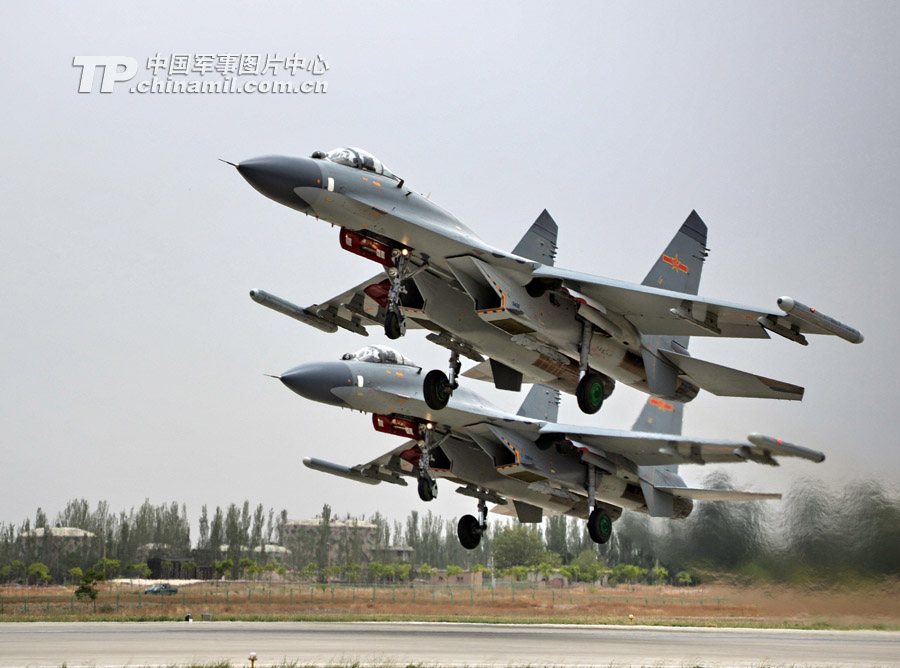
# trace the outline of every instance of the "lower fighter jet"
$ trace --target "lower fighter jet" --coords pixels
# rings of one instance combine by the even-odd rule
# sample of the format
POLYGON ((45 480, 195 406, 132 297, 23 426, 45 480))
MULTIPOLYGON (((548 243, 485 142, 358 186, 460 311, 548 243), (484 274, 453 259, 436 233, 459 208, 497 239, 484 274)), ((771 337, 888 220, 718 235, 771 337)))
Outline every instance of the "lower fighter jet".
POLYGON ((310 457, 303 464, 312 469, 372 485, 384 482, 406 486, 405 476, 417 478, 419 498, 428 502, 436 497, 438 477, 458 485, 457 492, 478 500, 478 516, 464 515, 458 523, 458 538, 463 547, 474 550, 486 529, 487 503, 497 504, 493 511, 517 517, 520 522, 541 522, 544 511, 587 519, 590 536, 598 544, 610 540, 613 523, 626 508, 656 517, 685 518, 692 512, 694 500, 709 501, 779 499, 779 494, 689 488, 677 473, 679 464, 706 464, 750 461, 777 466, 776 457, 797 457, 816 462, 824 461, 824 454, 754 432, 746 442, 680 436, 684 405, 650 397, 631 432, 557 424, 560 391, 535 384, 516 415, 504 412, 464 387, 456 389, 445 408, 433 410, 423 395, 422 369, 393 349, 381 346, 368 346, 337 361, 305 363, 281 375, 280 380, 293 391, 308 399, 372 414, 374 429, 406 438, 403 444, 367 463, 349 467, 310 457))

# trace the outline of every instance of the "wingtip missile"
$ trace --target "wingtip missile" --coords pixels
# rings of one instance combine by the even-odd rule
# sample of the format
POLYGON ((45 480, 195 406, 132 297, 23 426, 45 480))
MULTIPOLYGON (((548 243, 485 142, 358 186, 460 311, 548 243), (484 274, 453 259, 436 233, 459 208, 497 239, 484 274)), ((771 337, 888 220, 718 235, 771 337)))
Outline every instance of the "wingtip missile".
POLYGON ((326 473, 371 485, 376 485, 380 483, 380 480, 367 477, 355 471, 348 467, 316 458, 307 457, 303 459, 303 464, 308 468, 321 472, 326 473))
POLYGON ((783 441, 783 440, 757 433, 751 433, 748 437, 748 441, 757 447, 776 455, 797 457, 820 463, 824 461, 825 457, 824 453, 783 441))
POLYGON ((863 343, 864 336, 857 330, 829 316, 823 314, 813 308, 801 303, 790 297, 784 296, 777 300, 778 306, 788 314, 807 324, 855 344, 863 343))
POLYGON ((329 333, 333 333, 337 331, 337 325, 325 319, 310 313, 298 306, 281 298, 258 289, 254 289, 249 292, 251 299, 257 303, 267 308, 288 316, 322 331, 329 333))

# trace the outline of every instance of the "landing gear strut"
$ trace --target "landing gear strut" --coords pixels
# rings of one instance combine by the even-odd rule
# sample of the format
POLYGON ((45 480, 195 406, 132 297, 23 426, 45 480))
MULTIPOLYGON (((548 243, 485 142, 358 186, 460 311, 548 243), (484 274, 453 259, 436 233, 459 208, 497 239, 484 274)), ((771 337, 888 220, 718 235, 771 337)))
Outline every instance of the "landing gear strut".
POLYGON ((587 524, 588 531, 590 536, 593 541, 599 544, 605 544, 611 538, 612 532, 612 519, 606 511, 596 506, 595 494, 596 484, 596 468, 592 465, 588 464, 587 468, 588 482, 587 480, 588 494, 588 506, 591 510, 587 524))
POLYGON ((579 371, 580 379, 576 389, 576 396, 579 407, 585 414, 593 414, 599 411, 604 399, 605 393, 602 375, 590 371, 589 365, 590 349, 593 332, 593 326, 586 319, 583 323, 583 330, 580 348, 580 364, 579 371))
POLYGON ((402 284, 403 280, 407 277, 407 269, 409 261, 409 252, 406 248, 401 250, 394 250, 392 258, 395 266, 389 269, 388 273, 391 285, 389 292, 384 323, 385 334, 390 340, 395 340, 404 335, 406 330, 405 319, 399 309, 400 295, 406 292, 402 284))
POLYGON ((449 367, 449 377, 439 370, 433 370, 426 374, 423 385, 423 392, 426 403, 432 410, 440 410, 446 407, 453 392, 458 386, 458 376, 461 369, 461 364, 458 351, 451 351, 449 367))
POLYGON ((481 538, 487 528, 486 521, 487 509, 485 499, 479 499, 478 508, 478 518, 471 515, 465 515, 460 518, 457 529, 459 542, 466 549, 471 550, 477 548, 480 543, 481 538))
POLYGON ((434 436, 434 432, 431 423, 425 425, 423 438, 420 444, 421 453, 419 460, 418 493, 421 500, 425 502, 431 502, 437 495, 437 483, 430 473, 430 452, 433 446, 434 436))

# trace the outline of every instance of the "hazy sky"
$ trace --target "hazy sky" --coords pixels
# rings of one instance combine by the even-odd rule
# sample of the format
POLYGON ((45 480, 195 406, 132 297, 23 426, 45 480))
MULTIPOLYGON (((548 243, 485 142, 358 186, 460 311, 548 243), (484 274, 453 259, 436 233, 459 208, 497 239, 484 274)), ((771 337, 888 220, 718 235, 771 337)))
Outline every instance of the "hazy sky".
MULTIPOLYGON (((17 3, 4 11, 5 91, 0 115, 4 164, 0 186, 0 341, 0 521, 19 522, 41 505, 52 518, 69 498, 106 499, 114 509, 176 500, 196 516, 202 506, 249 500, 307 518, 328 502, 339 514, 382 510, 395 517, 430 508, 447 518, 475 510, 445 482, 438 500, 426 507, 412 487, 364 486, 307 470, 300 461, 309 454, 354 465, 395 446, 397 438, 373 432, 369 417, 304 401, 265 375, 360 348, 364 339, 344 331, 330 336, 259 307, 246 294, 257 286, 301 304, 319 302, 374 274, 378 266, 340 250, 335 229, 264 199, 217 157, 235 161, 270 153, 301 155, 346 144, 364 147, 490 242, 510 249, 545 206, 560 225, 558 266, 639 282, 692 208, 708 223, 710 253, 700 293, 771 309, 780 295, 790 295, 862 330, 867 340, 858 347, 832 337, 814 337, 806 348, 779 338, 769 341, 692 340, 693 355, 806 386, 803 403, 699 396, 686 410, 685 433, 738 439, 757 430, 826 452, 826 463, 793 462, 776 469, 751 464, 729 467, 741 485, 779 492, 806 474, 833 480, 872 476, 894 482, 900 469, 897 306, 900 191, 900 4, 891 2, 553 3, 292 2, 17 3), (135 57, 143 80, 147 59, 158 54, 296 54, 328 61, 326 95, 131 95, 122 83, 110 94, 79 94, 74 55, 135 57)), ((621 386, 599 415, 588 418, 565 396, 562 417, 567 421, 629 428, 646 396, 621 386)), ((398 347, 425 367, 446 367, 446 353, 413 332, 398 347)), ((476 388, 503 407, 516 408, 522 398, 479 383, 476 388)), ((705 474, 699 466, 683 468, 690 483, 705 474)), ((375 329, 369 342, 387 342, 375 329)))

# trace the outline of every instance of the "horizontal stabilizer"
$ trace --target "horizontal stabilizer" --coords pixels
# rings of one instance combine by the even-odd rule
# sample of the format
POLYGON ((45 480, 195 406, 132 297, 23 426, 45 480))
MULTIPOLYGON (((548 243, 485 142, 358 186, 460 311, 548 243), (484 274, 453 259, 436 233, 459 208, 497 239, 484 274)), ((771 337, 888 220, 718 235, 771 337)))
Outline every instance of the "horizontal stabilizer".
POLYGON ((674 487, 657 487, 657 491, 666 492, 676 497, 702 501, 748 501, 771 500, 780 500, 783 495, 775 493, 768 493, 748 492, 736 490, 723 490, 701 489, 674 487))
MULTIPOLYGON (((462 376, 476 380, 495 383, 494 370, 491 364, 492 360, 487 360, 483 362, 475 365, 463 372, 462 376)), ((523 374, 521 382, 525 384, 531 384, 540 383, 541 379, 523 374)))
POLYGON ((669 350, 662 350, 658 352, 680 369, 683 376, 701 388, 717 396, 723 396, 793 400, 801 400, 805 391, 802 387, 701 360, 669 350))

